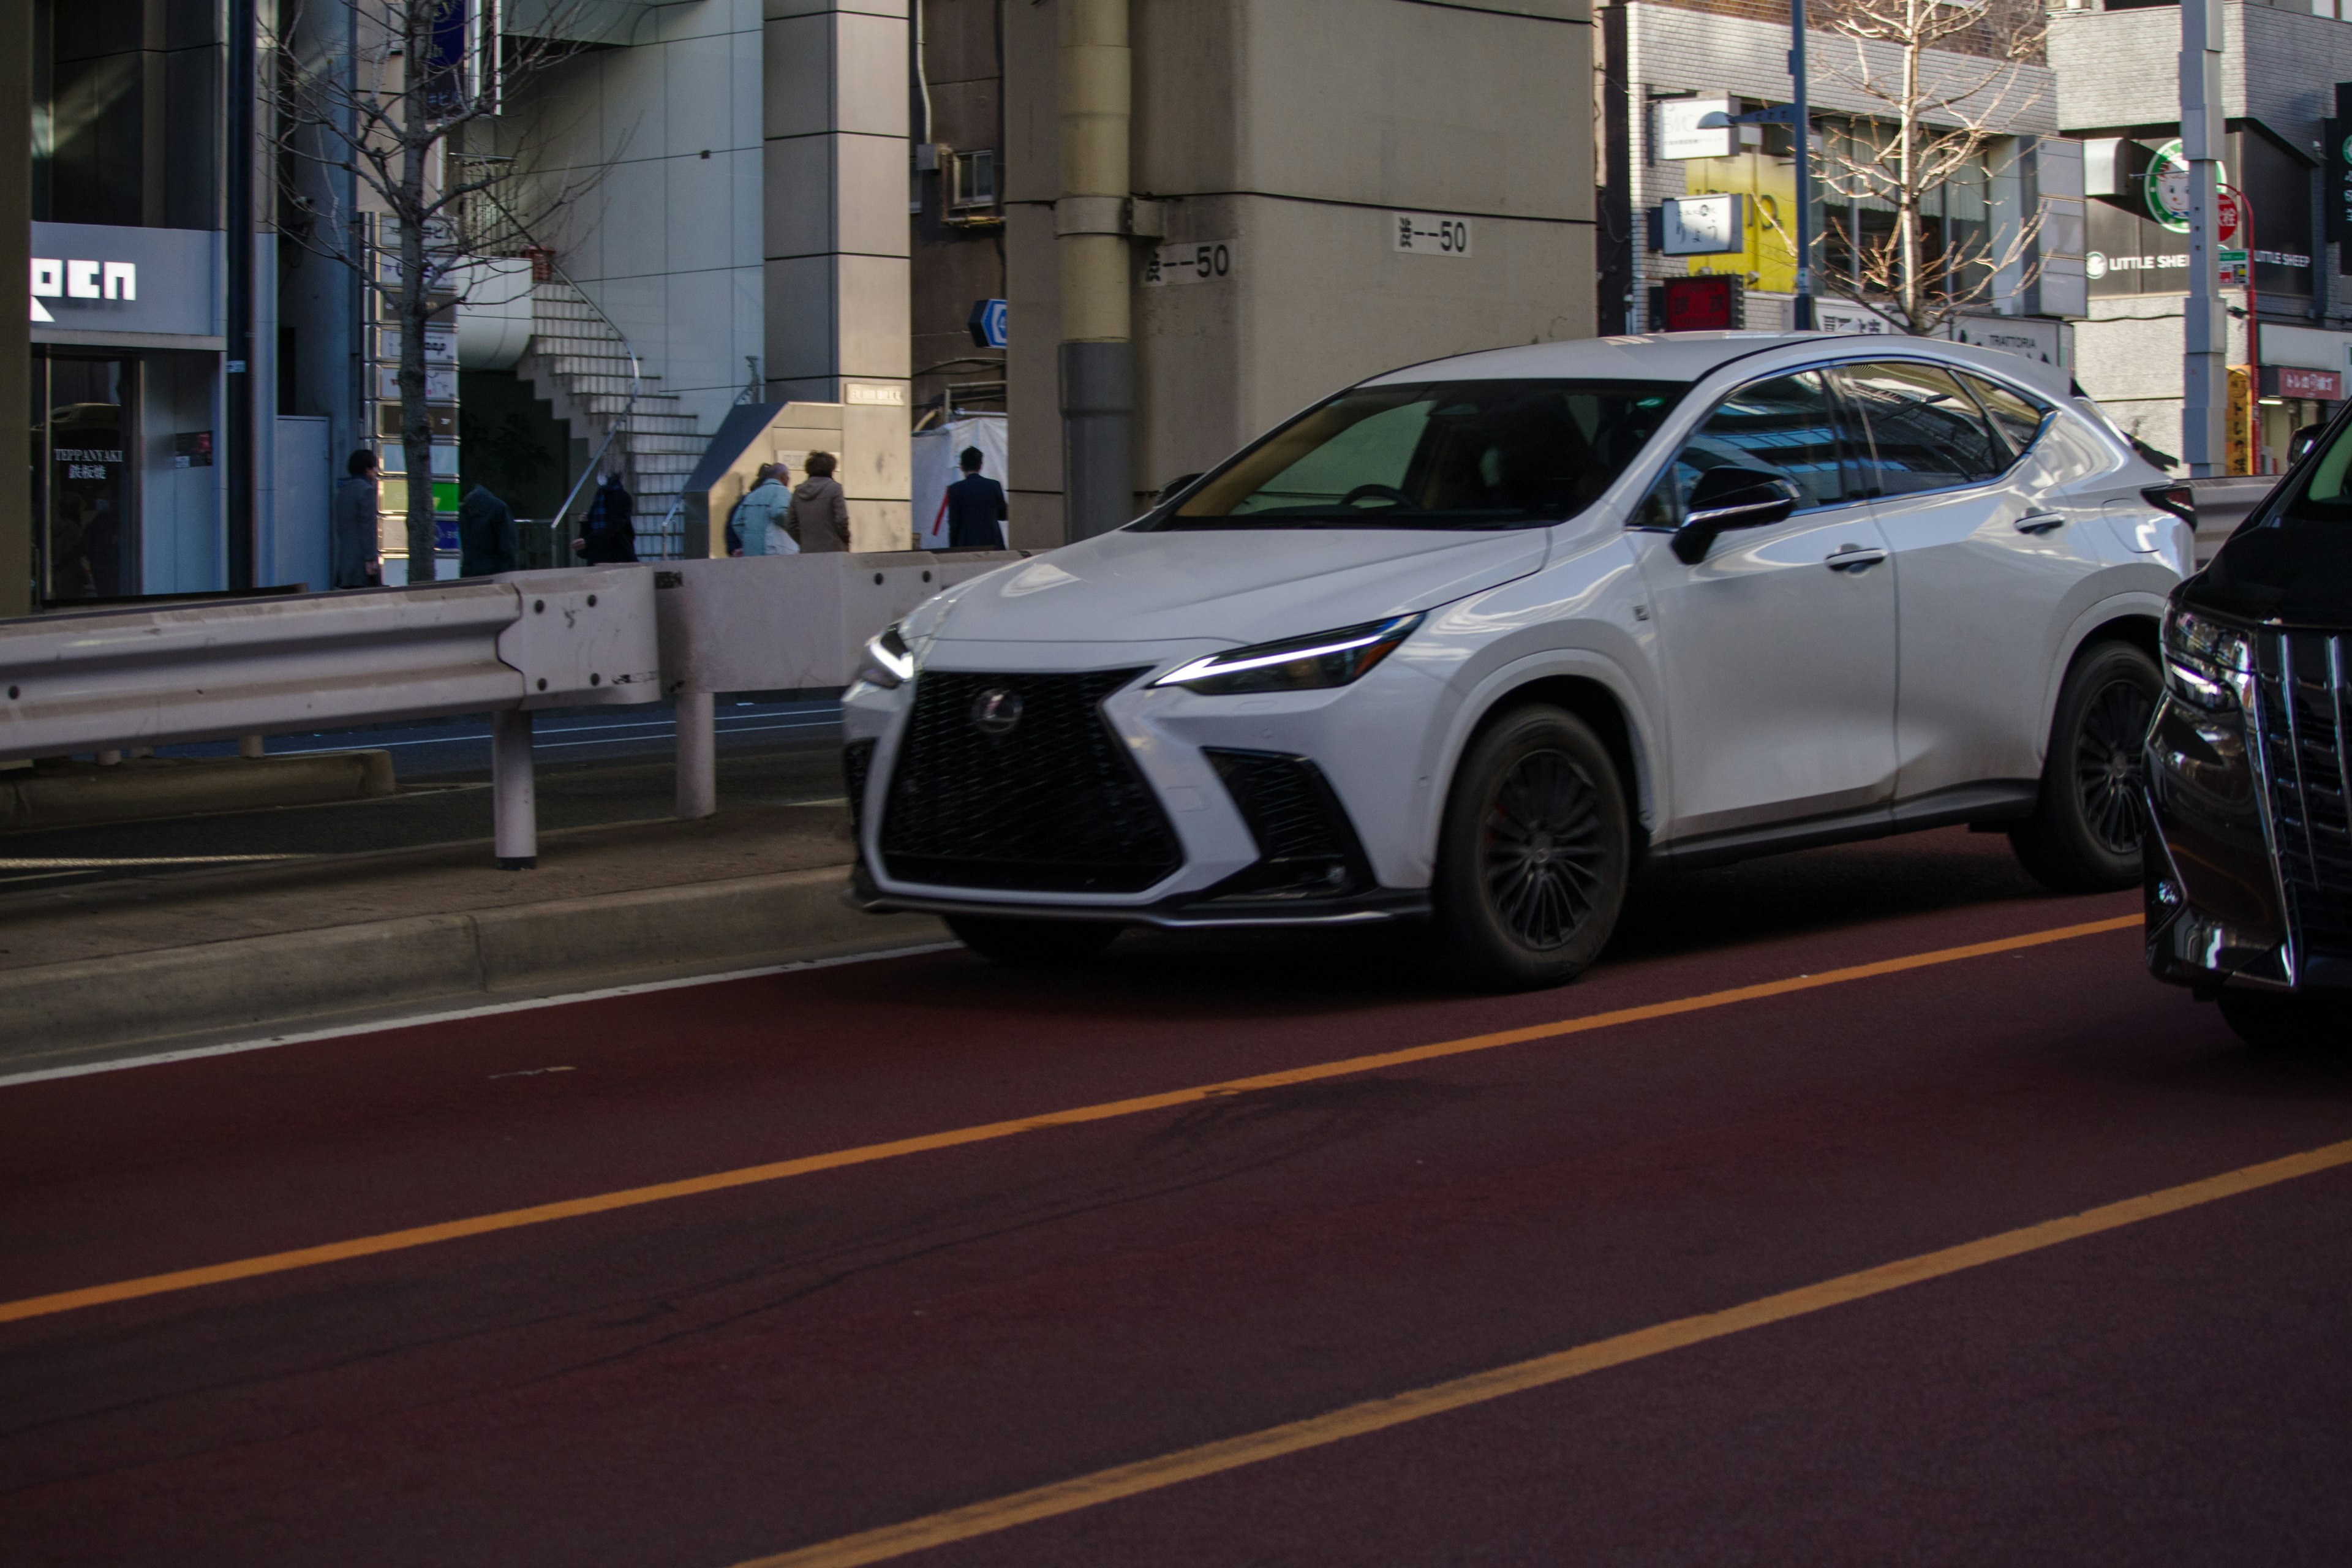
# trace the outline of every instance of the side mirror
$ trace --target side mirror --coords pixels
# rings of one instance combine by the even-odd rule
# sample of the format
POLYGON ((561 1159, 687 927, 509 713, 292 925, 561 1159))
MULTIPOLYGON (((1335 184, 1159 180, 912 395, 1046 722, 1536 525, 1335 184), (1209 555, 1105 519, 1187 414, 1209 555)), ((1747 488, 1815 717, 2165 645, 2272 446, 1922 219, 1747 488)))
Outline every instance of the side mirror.
POLYGON ((2327 427, 2324 425, 2316 424, 2304 426, 2296 430, 2290 443, 2289 463, 2298 461, 2315 447, 2327 427))
POLYGON ((1793 484, 1782 477, 1761 470, 1727 466, 1706 470, 1693 485, 1685 518, 1673 537, 1672 547, 1676 557, 1690 565, 1702 562, 1721 532, 1734 529, 1764 526, 1782 521, 1794 511, 1803 498, 1793 484))
POLYGON ((1201 478, 1202 472, 1194 472, 1180 476, 1165 483, 1155 495, 1153 506, 1164 505, 1201 478))

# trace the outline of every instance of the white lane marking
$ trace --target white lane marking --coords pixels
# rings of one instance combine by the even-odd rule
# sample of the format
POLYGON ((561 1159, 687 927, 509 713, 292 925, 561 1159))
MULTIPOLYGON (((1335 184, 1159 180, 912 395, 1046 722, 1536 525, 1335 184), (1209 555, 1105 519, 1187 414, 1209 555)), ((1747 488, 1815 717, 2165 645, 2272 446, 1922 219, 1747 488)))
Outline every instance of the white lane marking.
POLYGON ((244 1041, 0 1076, 0 1089, 149 1066, 221 1056, 606 999, 726 983, 738 980, 960 950, 962 943, 948 942, 674 979, 530 998, 272 1036, 244 1041))
POLYGON ((0 870, 74 869, 284 861, 317 858, 313 855, 296 853, 267 853, 165 857, 70 858, 0 858, 0 870))

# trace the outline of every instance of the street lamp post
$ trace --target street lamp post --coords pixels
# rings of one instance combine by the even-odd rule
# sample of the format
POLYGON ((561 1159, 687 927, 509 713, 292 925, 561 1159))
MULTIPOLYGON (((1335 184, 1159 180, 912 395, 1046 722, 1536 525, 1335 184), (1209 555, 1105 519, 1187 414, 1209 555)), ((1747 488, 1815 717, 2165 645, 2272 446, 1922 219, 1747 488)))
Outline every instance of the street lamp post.
POLYGON ((1788 60, 1793 85, 1791 126, 1795 162, 1794 180, 1796 265, 1792 325, 1799 331, 1811 331, 1815 325, 1812 282, 1810 148, 1805 0, 1791 0, 1791 46, 1788 60))
POLYGON ((2226 326, 2217 286, 2219 221, 2217 169, 2222 148, 2221 72, 2221 0, 2182 0, 2179 69, 2181 142, 2189 174, 2189 275, 2184 327, 2183 448, 2192 478, 2220 473, 2225 449, 2224 419, 2227 398, 2226 326))

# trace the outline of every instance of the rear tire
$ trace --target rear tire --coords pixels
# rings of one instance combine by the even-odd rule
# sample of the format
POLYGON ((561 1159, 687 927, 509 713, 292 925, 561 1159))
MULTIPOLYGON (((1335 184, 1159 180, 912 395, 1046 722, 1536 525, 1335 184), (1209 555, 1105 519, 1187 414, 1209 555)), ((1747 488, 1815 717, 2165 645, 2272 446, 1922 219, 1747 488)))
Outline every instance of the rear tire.
POLYGON ((992 963, 1012 968, 1048 968, 1076 964, 1101 953, 1118 936, 1121 927, 1112 922, 964 915, 949 915, 944 921, 955 936, 977 954, 992 963))
POLYGON ((2217 1001, 2224 1020, 2243 1043, 2257 1049, 2285 1054, 2342 1048, 2352 1042, 2352 1006, 2332 996, 2223 989, 2217 1001))
POLYGON ((2142 879, 2141 847, 2145 836, 2143 743, 2163 679, 2154 661, 2133 645, 2103 641, 2084 651, 2069 670, 2053 714, 2052 735, 2034 814, 2010 832, 2013 849, 2028 872, 2053 890, 2068 893, 2111 891, 2137 885, 2142 879))
POLYGON ((1476 737, 1457 769, 1441 826, 1433 901, 1437 960, 1446 976, 1469 987, 1496 991, 1538 988, 1567 983, 1592 963, 1614 931, 1631 870, 1631 837, 1623 792, 1608 750, 1584 721, 1554 706, 1529 706, 1505 713, 1476 737))

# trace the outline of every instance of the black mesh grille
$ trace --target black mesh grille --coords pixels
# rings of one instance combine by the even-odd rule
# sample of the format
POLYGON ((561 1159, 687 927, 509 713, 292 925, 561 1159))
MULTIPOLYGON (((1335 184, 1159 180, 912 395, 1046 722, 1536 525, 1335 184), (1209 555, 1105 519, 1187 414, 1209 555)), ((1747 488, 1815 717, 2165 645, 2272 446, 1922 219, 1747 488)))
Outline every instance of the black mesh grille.
POLYGON ((876 744, 871 739, 847 743, 844 752, 845 788, 851 817, 853 843, 863 846, 863 815, 867 782, 876 744))
POLYGON ((1152 886, 1181 865, 1181 847, 1158 801, 1099 708, 1102 700, 1143 672, 1128 669, 1066 674, 979 674, 928 670, 918 678, 914 710, 890 777, 879 841, 886 868, 894 879, 937 885, 1045 891, 1132 892, 1152 886), (999 689, 1019 700, 1019 720, 1002 734, 985 734, 974 723, 975 703, 999 689))
POLYGON ((2352 639, 2318 633, 2285 632, 2261 638, 2259 715, 2262 752, 2281 869, 2300 947, 2305 954, 2352 957, 2352 734, 2347 702, 2352 685, 2352 639))
POLYGON ((1333 897, 1370 884, 1360 845, 1327 779, 1309 759, 1275 752, 1210 749, 1206 752, 1248 826, 1263 858, 1258 864, 1219 886, 1219 896, 1276 897, 1333 897))

